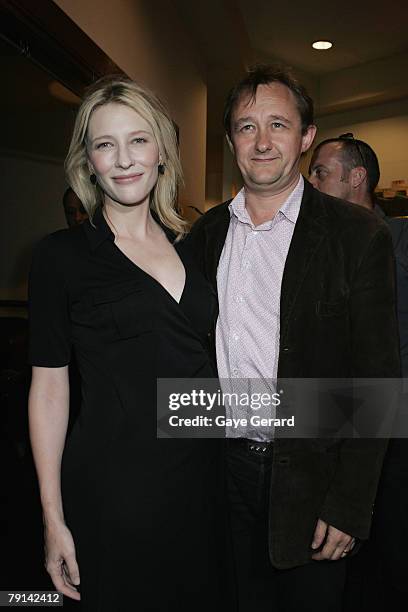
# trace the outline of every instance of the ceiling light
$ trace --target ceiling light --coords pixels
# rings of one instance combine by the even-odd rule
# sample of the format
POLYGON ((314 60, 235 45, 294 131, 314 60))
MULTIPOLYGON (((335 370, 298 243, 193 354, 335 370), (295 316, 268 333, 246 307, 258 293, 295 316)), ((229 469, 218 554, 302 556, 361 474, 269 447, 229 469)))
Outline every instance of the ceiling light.
POLYGON ((319 40, 312 43, 312 47, 315 49, 320 50, 325 50, 329 49, 333 46, 332 42, 323 40, 319 40))

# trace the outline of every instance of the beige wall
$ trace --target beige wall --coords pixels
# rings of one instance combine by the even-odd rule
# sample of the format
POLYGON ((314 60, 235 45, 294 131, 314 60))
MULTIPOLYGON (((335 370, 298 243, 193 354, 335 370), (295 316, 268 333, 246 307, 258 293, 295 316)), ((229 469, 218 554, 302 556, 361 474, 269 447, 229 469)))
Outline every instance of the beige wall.
POLYGON ((404 77, 408 68, 408 52, 380 59, 323 75, 319 78, 318 95, 311 90, 314 99, 318 102, 317 106, 319 113, 340 112, 346 109, 379 105, 386 100, 400 100, 408 95, 408 83, 404 77))
POLYGON ((169 107, 172 117, 179 126, 181 155, 185 178, 185 188, 179 193, 182 205, 192 204, 204 210, 205 194, 206 115, 207 89, 204 80, 197 67, 198 63, 194 44, 184 30, 171 2, 167 0, 157 0, 149 3, 142 0, 116 0, 112 2, 102 2, 98 0, 53 0, 114 62, 131 77, 152 88, 169 107))

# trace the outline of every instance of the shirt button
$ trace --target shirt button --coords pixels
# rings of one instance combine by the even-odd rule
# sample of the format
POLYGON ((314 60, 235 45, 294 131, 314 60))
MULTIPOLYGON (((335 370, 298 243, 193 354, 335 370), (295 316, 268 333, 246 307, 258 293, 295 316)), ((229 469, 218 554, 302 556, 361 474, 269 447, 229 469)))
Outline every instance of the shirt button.
POLYGON ((234 333, 233 338, 235 341, 239 340, 239 335, 235 334, 234 333))
POLYGON ((238 369, 234 369, 233 368, 232 373, 234 376, 238 376, 239 372, 238 369))

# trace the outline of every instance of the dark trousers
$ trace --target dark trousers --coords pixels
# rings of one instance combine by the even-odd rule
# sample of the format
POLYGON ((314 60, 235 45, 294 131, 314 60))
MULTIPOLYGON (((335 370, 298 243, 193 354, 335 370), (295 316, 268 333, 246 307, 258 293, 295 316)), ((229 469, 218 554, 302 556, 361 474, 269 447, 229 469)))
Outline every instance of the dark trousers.
POLYGON ((268 550, 268 504, 272 461, 271 450, 263 454, 249 451, 250 445, 242 440, 229 440, 227 454, 229 498, 239 604, 239 612, 340 612, 342 608, 342 600, 345 578, 345 561, 314 561, 306 565, 286 570, 274 569, 270 562, 268 550))
POLYGON ((391 439, 389 444, 378 489, 376 502, 374 507, 373 526, 370 540, 372 555, 377 557, 379 565, 382 587, 383 600, 389 607, 397 609, 399 601, 407 601, 408 595, 407 564, 408 530, 408 439, 391 439))
POLYGON ((408 602, 407 558, 408 537, 408 439, 396 439, 390 440, 378 488, 374 509, 373 522, 369 541, 363 547, 359 554, 348 559, 348 572, 344 612, 382 612, 386 610, 401 610, 401 601, 408 602))

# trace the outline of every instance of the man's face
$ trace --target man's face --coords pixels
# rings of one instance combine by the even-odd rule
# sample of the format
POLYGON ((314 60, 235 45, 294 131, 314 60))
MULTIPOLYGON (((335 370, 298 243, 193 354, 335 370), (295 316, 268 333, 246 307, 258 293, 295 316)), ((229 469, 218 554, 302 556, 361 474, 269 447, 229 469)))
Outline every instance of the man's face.
POLYGON ((290 89, 281 83, 258 86, 255 100, 251 101, 250 95, 242 95, 233 113, 231 123, 231 143, 246 187, 250 190, 272 195, 277 194, 289 187, 299 176, 299 162, 301 154, 310 148, 316 131, 315 126, 310 126, 302 136, 301 120, 294 96, 290 89))
POLYGON ((342 143, 337 142, 328 143, 319 148, 313 155, 310 167, 310 173, 309 180, 315 188, 324 193, 345 200, 350 200, 352 188, 346 171, 343 166, 341 154, 342 143))

